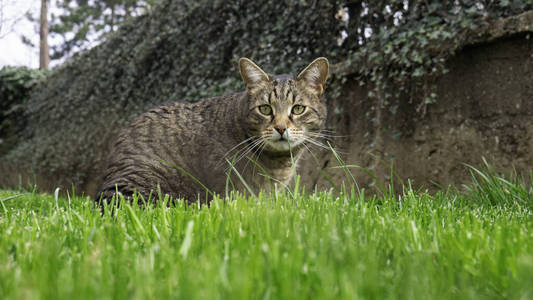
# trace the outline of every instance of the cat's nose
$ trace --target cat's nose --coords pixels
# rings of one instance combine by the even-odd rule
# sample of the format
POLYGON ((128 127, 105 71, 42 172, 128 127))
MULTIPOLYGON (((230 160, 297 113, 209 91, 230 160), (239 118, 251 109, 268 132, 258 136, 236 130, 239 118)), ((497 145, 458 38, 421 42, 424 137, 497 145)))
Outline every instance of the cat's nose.
POLYGON ((275 129, 282 137, 286 129, 286 126, 284 125, 276 125, 277 126, 274 126, 275 129))

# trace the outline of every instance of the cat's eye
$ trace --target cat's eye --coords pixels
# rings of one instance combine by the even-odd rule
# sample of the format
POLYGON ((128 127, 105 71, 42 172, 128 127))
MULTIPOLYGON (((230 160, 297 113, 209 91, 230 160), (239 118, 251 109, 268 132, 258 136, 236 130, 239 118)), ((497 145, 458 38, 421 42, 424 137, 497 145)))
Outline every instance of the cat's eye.
POLYGON ((259 111, 263 114, 266 115, 270 115, 272 114, 272 110, 271 106, 267 105, 262 105, 258 107, 259 111))
POLYGON ((298 115, 302 114, 305 110, 306 107, 302 105, 294 105, 292 109, 292 114, 297 115, 298 115))

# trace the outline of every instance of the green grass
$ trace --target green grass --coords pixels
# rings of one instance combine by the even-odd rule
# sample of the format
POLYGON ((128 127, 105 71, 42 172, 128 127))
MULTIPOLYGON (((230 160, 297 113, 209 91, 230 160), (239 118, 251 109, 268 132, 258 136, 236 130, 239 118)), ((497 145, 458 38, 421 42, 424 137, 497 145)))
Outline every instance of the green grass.
POLYGON ((508 181, 491 173, 476 172, 474 168, 474 180, 467 191, 444 190, 433 195, 406 188, 400 196, 365 197, 364 193, 304 192, 285 192, 248 198, 233 194, 229 200, 215 200, 209 207, 187 206, 182 203, 170 208, 163 206, 140 209, 136 206, 123 206, 112 214, 110 209, 103 214, 87 197, 65 198, 47 194, 2 191, 0 211, 0 299, 129 299, 133 298, 230 299, 358 299, 447 299, 492 298, 531 299, 533 295, 533 192, 522 183, 508 181))

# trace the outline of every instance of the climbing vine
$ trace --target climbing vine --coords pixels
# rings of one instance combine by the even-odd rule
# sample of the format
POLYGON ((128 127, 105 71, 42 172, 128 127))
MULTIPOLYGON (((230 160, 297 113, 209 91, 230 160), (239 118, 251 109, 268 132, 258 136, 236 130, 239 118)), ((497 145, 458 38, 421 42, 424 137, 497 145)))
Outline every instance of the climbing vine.
POLYGON ((18 137, 26 125, 26 118, 24 112, 24 107, 28 100, 32 88, 36 85, 38 81, 44 78, 47 72, 38 70, 34 70, 24 67, 3 67, 0 71, 0 156, 15 146, 19 140, 18 137))
POLYGON ((427 105, 436 101, 438 97, 435 90, 435 78, 447 73, 446 62, 462 46, 471 38, 476 35, 479 28, 498 18, 505 17, 533 9, 533 0, 503 1, 419 1, 390 0, 386 1, 373 1, 372 4, 356 1, 347 4, 350 18, 353 18, 348 27, 348 37, 346 43, 349 53, 345 59, 344 72, 354 72, 360 74, 360 84, 370 84, 369 97, 376 100, 379 106, 387 106, 391 101, 407 94, 417 111, 424 113, 427 105))
POLYGON ((28 122, 22 134, 25 139, 2 158, 30 165, 37 171, 57 175, 66 183, 81 183, 103 166, 106 150, 117 131, 134 116, 151 107, 172 101, 193 101, 244 89, 237 70, 238 57, 250 57, 267 71, 278 74, 296 72, 318 56, 328 56, 334 72, 328 91, 328 98, 339 98, 348 79, 356 75, 360 84, 368 85, 369 96, 377 105, 394 111, 394 99, 406 94, 414 95, 413 108, 423 113, 426 105, 439 99, 433 88, 433 79, 447 72, 446 62, 480 27, 494 19, 513 15, 533 9, 533 0, 438 1, 434 0, 385 0, 381 1, 331 0, 326 1, 286 0, 247 1, 241 0, 163 0, 151 12, 126 22, 102 44, 77 56, 53 72, 44 83, 35 88, 23 109, 28 122))

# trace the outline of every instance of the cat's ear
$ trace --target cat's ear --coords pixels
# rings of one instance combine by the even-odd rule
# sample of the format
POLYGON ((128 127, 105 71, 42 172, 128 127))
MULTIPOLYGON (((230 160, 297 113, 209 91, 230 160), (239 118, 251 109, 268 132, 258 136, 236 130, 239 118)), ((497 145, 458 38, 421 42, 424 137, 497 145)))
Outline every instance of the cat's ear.
POLYGON ((262 86, 268 82, 270 78, 261 68, 257 66, 254 62, 247 58, 240 58, 239 63, 239 67, 242 78, 248 90, 251 91, 257 88, 262 86))
POLYGON ((312 92, 318 96, 322 95, 326 81, 329 71, 329 64, 327 58, 321 57, 316 59, 311 63, 297 76, 297 80, 304 82, 307 88, 312 92))

